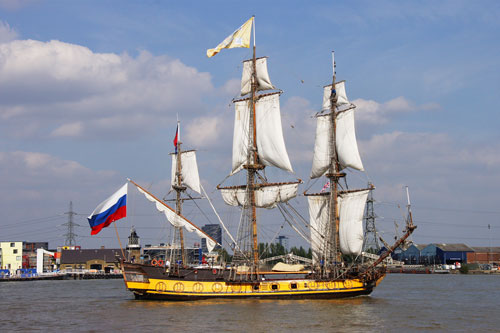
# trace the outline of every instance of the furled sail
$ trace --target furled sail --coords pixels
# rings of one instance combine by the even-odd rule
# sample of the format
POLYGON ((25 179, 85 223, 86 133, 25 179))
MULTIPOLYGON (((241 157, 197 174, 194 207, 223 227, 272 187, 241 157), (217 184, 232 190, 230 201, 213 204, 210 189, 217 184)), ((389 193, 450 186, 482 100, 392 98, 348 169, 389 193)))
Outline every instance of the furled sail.
MULTIPOLYGON (((258 155, 261 163, 268 166, 274 166, 289 172, 293 172, 286 149, 283 136, 279 102, 279 93, 276 93, 260 97, 256 103, 256 136, 258 155)), ((249 121, 251 100, 245 99, 235 102, 235 121, 233 141, 233 147, 232 174, 238 172, 247 162, 247 157, 249 142, 249 121)))
MULTIPOLYGON (((363 165, 360 157, 355 133, 354 116, 354 109, 348 109, 337 114, 336 121, 336 149, 339 162, 342 170, 348 167, 358 170, 364 171, 363 165)), ((314 179, 323 175, 328 169, 330 165, 331 154, 330 149, 330 144, 332 129, 332 125, 330 115, 322 115, 317 117, 317 124, 312 169, 310 177, 314 179)))
POLYGON ((313 264, 317 264, 321 261, 319 255, 324 252, 325 239, 327 227, 329 220, 329 195, 313 195, 311 196, 307 196, 309 205, 310 225, 311 241, 311 245, 313 264))
POLYGON ((344 254, 360 255, 362 250, 363 240, 363 215, 368 194, 370 190, 364 190, 360 191, 344 193, 341 193, 339 197, 339 216, 340 220, 339 233, 340 250, 344 254))
MULTIPOLYGON (((257 58, 256 61, 257 83, 257 90, 264 90, 275 89, 270 80, 267 68, 267 58, 263 57, 264 58, 257 58)), ((243 71, 241 85, 241 96, 251 93, 251 86, 253 70, 253 60, 248 60, 243 62, 243 71)))
MULTIPOLYGON (((350 104, 349 100, 347 99, 345 87, 345 81, 335 82, 336 93, 337 97, 337 101, 336 106, 344 105, 346 104, 350 104)), ((332 88, 331 90, 332 85, 331 84, 324 87, 324 91, 323 100, 322 110, 330 110, 331 102, 330 104, 331 92, 332 88)))
MULTIPOLYGON (((197 164, 195 151, 183 151, 181 157, 181 183, 197 193, 201 193, 200 186, 200 182, 197 164)), ((177 171, 177 154, 171 154, 172 158, 171 181, 172 186, 177 184, 176 169, 177 171)))
POLYGON ((216 241, 204 232, 181 215, 176 214, 174 210, 170 207, 164 203, 160 201, 148 192, 139 186, 137 184, 133 183, 141 193, 143 193, 148 200, 155 203, 156 207, 159 211, 164 213, 168 221, 174 226, 180 228, 185 228, 189 232, 194 232, 201 238, 206 238, 207 248, 210 252, 217 245, 216 241))
MULTIPOLYGON (((294 183, 290 184, 280 184, 268 186, 264 186, 255 191, 254 190, 256 207, 261 208, 274 208, 277 203, 284 202, 296 197, 299 183, 294 183)), ((236 206, 240 206, 242 207, 247 205, 247 201, 246 188, 238 187, 240 188, 220 188, 223 199, 227 205, 236 206)))

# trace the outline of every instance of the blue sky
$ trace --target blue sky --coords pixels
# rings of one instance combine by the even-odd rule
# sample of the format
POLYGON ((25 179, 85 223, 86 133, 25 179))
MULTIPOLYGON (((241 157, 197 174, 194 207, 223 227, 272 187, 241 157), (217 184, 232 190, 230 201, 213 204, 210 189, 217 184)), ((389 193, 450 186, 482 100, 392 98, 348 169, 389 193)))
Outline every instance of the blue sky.
MULTIPOLYGON (((394 236, 394 221, 402 218, 397 202, 404 206, 403 185, 410 185, 415 221, 418 227, 412 240, 418 243, 442 242, 489 246, 500 242, 500 209, 497 202, 500 181, 499 104, 500 4, 495 1, 336 1, 286 1, 241 3, 218 1, 78 1, 0 0, 0 219, 0 240, 50 241, 51 248, 64 243, 66 212, 71 199, 77 212, 79 243, 87 247, 117 245, 112 228, 103 231, 98 237, 90 238, 85 216, 130 177, 162 196, 167 194, 170 170, 169 159, 177 114, 181 120, 184 146, 198 149, 201 178, 228 224, 234 229, 239 215, 224 207, 213 188, 229 173, 233 115, 231 99, 237 96, 242 60, 251 57, 250 49, 225 50, 208 60, 205 49, 214 47, 251 16, 256 15, 257 55, 269 57, 269 70, 273 84, 284 91, 281 100, 283 127, 290 157, 296 176, 270 172, 275 178, 307 178, 310 171, 314 133, 313 113, 320 109, 322 86, 331 82, 331 51, 335 49, 338 78, 347 80, 347 95, 356 106, 357 134, 366 173, 349 173, 351 186, 362 186, 369 180, 376 184, 378 226, 387 240, 394 236)), ((135 215, 119 224, 122 238, 134 224, 144 243, 169 242, 165 222, 144 202, 137 198, 135 215)), ((270 240, 283 221, 263 214, 260 232, 263 241, 270 240)), ((193 207, 186 209, 201 226, 209 222, 193 207)), ((281 232, 291 237, 290 244, 304 244, 286 228, 281 232)), ((307 215, 304 197, 293 201, 307 215)))

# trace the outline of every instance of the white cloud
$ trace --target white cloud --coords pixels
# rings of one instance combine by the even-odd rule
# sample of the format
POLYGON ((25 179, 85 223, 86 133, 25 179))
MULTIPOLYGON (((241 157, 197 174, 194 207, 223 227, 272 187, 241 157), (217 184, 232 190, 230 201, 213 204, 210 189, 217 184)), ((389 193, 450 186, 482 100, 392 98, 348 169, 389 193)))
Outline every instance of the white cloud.
POLYGON ((194 119, 188 123, 186 130, 187 141, 196 147, 207 147, 215 143, 219 137, 221 130, 220 125, 222 120, 216 117, 202 117, 194 119))
POLYGON ((383 184, 411 184, 421 196, 419 200, 432 206, 433 200, 441 202, 447 202, 452 206, 459 204, 470 204, 474 201, 478 204, 493 203, 489 195, 481 194, 472 199, 471 192, 495 192, 495 187, 500 181, 500 143, 477 143, 464 145, 446 134, 440 133, 415 133, 393 132, 374 136, 368 140, 360 142, 360 148, 366 170, 375 180, 379 180, 383 184))
POLYGON ((404 97, 401 96, 383 103, 381 103, 371 100, 357 99, 351 102, 357 106, 356 119, 358 121, 373 124, 384 124, 390 121, 390 115, 398 113, 404 113, 422 110, 428 111, 438 109, 438 105, 434 103, 429 103, 422 105, 416 105, 404 97))
POLYGON ((210 75, 206 73, 200 73, 194 68, 184 65, 181 61, 164 56, 154 56, 144 50, 135 59, 126 54, 96 53, 85 47, 58 41, 43 42, 31 40, 18 40, 8 43, 0 44, 0 116, 4 135, 18 136, 22 135, 15 128, 27 126, 34 130, 24 134, 41 137, 48 135, 57 136, 67 136, 72 128, 72 137, 92 137, 97 138, 126 132, 139 133, 146 128, 153 128, 174 117, 176 113, 187 111, 194 117, 206 110, 202 102, 204 95, 213 91, 210 75))
POLYGON ((231 79, 226 82, 222 87, 221 91, 229 96, 238 96, 238 94, 240 94, 241 87, 241 83, 240 79, 231 79))
POLYGON ((81 122, 76 122, 72 123, 68 123, 61 126, 54 130, 51 134, 51 136, 60 137, 75 137, 80 136, 83 131, 83 126, 81 122))
POLYGON ((54 208, 58 205, 65 207, 70 200, 79 200, 82 204, 89 202, 88 194, 97 191, 101 193, 102 189, 101 185, 105 188, 117 181, 117 173, 109 171, 94 171, 87 168, 75 161, 67 160, 48 154, 35 152, 17 151, 13 152, 0 152, 0 178, 2 182, 0 189, 0 210, 12 218, 11 214, 30 215, 40 210, 49 215, 48 210, 58 211, 62 208, 54 208), (23 212, 14 210, 11 207, 30 207, 30 211, 23 212))
POLYGON ((17 38, 18 34, 15 30, 10 27, 8 23, 1 21, 0 22, 0 44, 2 43, 9 42, 17 38))

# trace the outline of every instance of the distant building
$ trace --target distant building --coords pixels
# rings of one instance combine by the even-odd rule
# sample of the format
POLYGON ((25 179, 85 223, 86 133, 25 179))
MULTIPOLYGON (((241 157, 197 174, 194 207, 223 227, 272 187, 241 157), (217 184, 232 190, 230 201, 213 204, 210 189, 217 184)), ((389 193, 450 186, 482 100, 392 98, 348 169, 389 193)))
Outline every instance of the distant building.
MULTIPOLYGON (((207 224, 202 227, 202 230, 210 236, 216 241, 220 244, 222 244, 222 230, 220 225, 218 224, 207 224)), ((205 253, 209 252, 206 243, 206 239, 202 238, 201 241, 202 251, 205 253)), ((214 248, 217 249, 221 247, 218 245, 214 248)))
POLYGON ((61 250, 60 265, 60 270, 69 269, 77 270, 82 269, 94 269, 108 273, 115 269, 120 269, 119 262, 123 257, 120 249, 107 249, 101 248, 102 249, 66 250, 61 250))
POLYGON ((403 261, 406 264, 424 264, 425 259, 421 255, 421 250, 428 246, 426 245, 428 244, 411 244, 405 251, 401 251, 401 252, 397 260, 403 261))
POLYGON ((132 227, 130 235, 128 238, 128 243, 126 248, 128 257, 127 260, 132 262, 136 262, 140 261, 141 253, 141 249, 139 236, 138 236, 134 227, 132 227))
POLYGON ((467 262, 470 263, 486 264, 491 263, 500 263, 500 247, 473 247, 474 252, 467 253, 467 262))
POLYGON ((467 259, 468 253, 474 252, 474 250, 468 246, 464 244, 443 244, 430 244, 424 248, 420 251, 421 261, 426 260, 430 264, 452 264, 456 262, 467 263, 467 259))
POLYGON ((32 252, 36 253, 36 251, 38 248, 42 248, 46 250, 48 250, 49 243, 47 242, 23 242, 23 253, 26 252, 32 252))
POLYGON ((276 240, 278 244, 280 244, 286 250, 284 251, 288 251, 288 242, 289 238, 287 236, 281 235, 279 236, 278 236, 276 240))
POLYGON ((23 242, 23 250, 22 257, 23 265, 22 263, 23 268, 36 268, 37 260, 37 249, 41 248, 47 250, 48 250, 49 243, 47 242, 23 242))
POLYGON ((3 269, 7 269, 12 272, 18 269, 22 269, 22 256, 23 242, 19 241, 15 242, 0 242, 1 257, 0 268, 3 269))
MULTIPOLYGON (((157 246, 146 245, 143 249, 143 260, 145 263, 149 263, 154 260, 160 260, 164 262, 162 263, 170 262, 172 258, 180 258, 181 255, 179 246, 164 245, 163 243, 157 246)), ((186 247, 184 249, 186 253, 188 264, 195 264, 199 263, 200 259, 200 248, 190 247, 192 248, 186 247)))

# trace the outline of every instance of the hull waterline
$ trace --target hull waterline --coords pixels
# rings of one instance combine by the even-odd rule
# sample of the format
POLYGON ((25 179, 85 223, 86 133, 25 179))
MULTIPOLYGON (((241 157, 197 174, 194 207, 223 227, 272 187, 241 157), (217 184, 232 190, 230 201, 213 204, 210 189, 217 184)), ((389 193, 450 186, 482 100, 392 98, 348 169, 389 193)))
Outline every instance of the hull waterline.
POLYGON ((227 271, 221 271, 209 269, 186 269, 181 271, 175 276, 170 276, 166 273, 164 268, 138 264, 124 264, 123 268, 125 285, 129 291, 133 292, 136 299, 142 299, 172 301, 181 301, 215 299, 245 299, 249 298, 264 299, 328 299, 345 298, 365 295, 369 295, 386 274, 381 274, 374 280, 367 282, 360 278, 329 280, 319 280, 307 277, 292 277, 265 279, 254 281, 229 281, 227 271))

